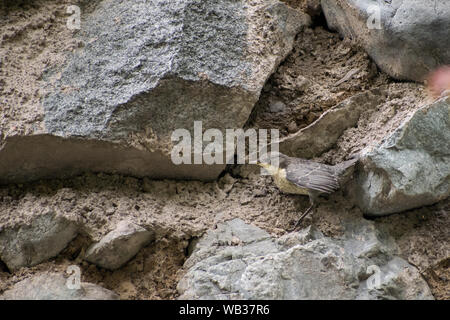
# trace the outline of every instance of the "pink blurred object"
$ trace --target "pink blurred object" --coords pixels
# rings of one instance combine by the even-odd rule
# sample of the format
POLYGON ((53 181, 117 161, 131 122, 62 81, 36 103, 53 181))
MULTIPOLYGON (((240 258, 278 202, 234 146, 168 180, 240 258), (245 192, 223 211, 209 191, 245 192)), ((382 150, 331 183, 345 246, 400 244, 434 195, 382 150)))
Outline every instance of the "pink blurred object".
POLYGON ((438 98, 446 95, 450 95, 450 66, 443 66, 433 72, 429 75, 427 83, 428 83, 428 88, 430 95, 434 98, 438 98))

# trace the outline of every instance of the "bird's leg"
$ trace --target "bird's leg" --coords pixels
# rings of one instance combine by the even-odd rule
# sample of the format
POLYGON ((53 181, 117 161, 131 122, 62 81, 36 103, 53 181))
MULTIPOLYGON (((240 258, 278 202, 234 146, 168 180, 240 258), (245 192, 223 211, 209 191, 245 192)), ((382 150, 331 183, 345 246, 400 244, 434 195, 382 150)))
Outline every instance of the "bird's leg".
POLYGON ((308 215, 313 208, 314 206, 314 204, 311 204, 309 208, 303 213, 297 222, 292 230, 292 231, 296 231, 295 230, 306 216, 308 215))
POLYGON ((300 217, 299 219, 291 231, 295 231, 302 221, 310 212, 314 207, 316 204, 316 194, 312 192, 309 192, 310 206, 300 217))

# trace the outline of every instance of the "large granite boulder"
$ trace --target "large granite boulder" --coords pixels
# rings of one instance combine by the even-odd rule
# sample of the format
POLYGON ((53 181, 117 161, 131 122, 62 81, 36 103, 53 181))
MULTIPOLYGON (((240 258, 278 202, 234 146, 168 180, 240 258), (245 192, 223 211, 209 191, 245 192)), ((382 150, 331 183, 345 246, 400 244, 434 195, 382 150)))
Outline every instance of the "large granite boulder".
POLYGON ((360 159, 361 165, 355 188, 356 201, 361 209, 368 215, 382 215, 399 212, 435 203, 446 198, 450 195, 450 97, 446 97, 419 109, 394 132, 379 145, 364 151, 360 159))
POLYGON ((260 228, 245 224, 242 220, 236 219, 219 225, 217 229, 209 232, 197 243, 193 252, 184 265, 187 271, 178 284, 180 299, 434 299, 428 286, 415 268, 402 259, 394 255, 397 250, 395 242, 375 229, 372 222, 362 220, 358 223, 350 223, 345 239, 339 240, 329 238, 310 227, 299 232, 292 233, 275 240, 260 228))
POLYGON ((194 121, 202 121, 203 130, 210 128, 242 128, 259 96, 264 83, 291 50, 295 36, 304 27, 310 24, 311 17, 276 0, 223 0, 203 1, 191 0, 169 1, 165 0, 147 1, 111 1, 105 0, 96 5, 93 12, 82 13, 81 29, 75 33, 80 46, 67 56, 65 63, 46 71, 44 78, 47 94, 42 100, 41 116, 35 116, 36 122, 25 132, 17 132, 13 123, 0 127, 0 184, 61 175, 73 175, 87 170, 119 173, 156 178, 215 179, 222 170, 225 164, 209 165, 174 165, 170 156, 174 142, 170 139, 174 129, 184 129, 193 132, 194 121))
POLYGON ((351 38, 361 43, 380 68, 394 78, 422 81, 429 71, 443 64, 450 64, 450 38, 447 33, 450 28, 450 2, 446 0, 425 1, 421 0, 402 0, 384 1, 362 0, 320 0, 329 28, 339 31, 342 36, 351 38))

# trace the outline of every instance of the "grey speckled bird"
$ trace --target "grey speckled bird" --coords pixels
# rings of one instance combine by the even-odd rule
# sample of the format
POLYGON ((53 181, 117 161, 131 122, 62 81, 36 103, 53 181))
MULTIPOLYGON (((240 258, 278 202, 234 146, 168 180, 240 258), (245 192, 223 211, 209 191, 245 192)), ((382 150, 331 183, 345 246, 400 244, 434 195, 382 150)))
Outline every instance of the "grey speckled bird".
POLYGON ((340 176, 349 168, 355 164, 359 157, 355 156, 351 159, 333 166, 299 158, 289 157, 283 154, 277 152, 271 154, 266 161, 257 162, 257 164, 267 170, 272 176, 276 185, 282 192, 292 194, 308 195, 311 203, 310 207, 303 213, 294 227, 294 231, 300 223, 316 205, 317 197, 321 194, 329 194, 336 191, 340 188, 340 176), (278 166, 273 164, 278 163, 278 166))

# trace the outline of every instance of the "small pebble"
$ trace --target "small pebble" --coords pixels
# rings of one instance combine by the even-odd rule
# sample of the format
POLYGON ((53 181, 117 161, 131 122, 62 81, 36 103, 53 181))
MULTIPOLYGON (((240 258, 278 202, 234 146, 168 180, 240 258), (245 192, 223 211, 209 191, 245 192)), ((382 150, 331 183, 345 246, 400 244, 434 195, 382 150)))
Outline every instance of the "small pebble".
POLYGON ((270 112, 275 113, 281 112, 285 111, 286 107, 286 106, 283 102, 279 101, 275 101, 275 102, 270 103, 269 109, 270 107, 270 112))

